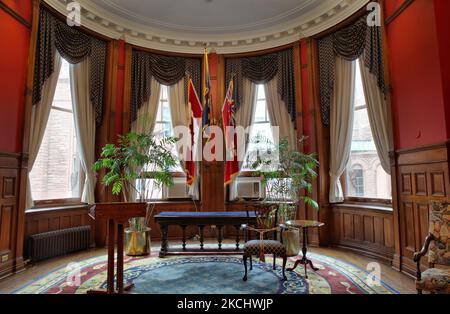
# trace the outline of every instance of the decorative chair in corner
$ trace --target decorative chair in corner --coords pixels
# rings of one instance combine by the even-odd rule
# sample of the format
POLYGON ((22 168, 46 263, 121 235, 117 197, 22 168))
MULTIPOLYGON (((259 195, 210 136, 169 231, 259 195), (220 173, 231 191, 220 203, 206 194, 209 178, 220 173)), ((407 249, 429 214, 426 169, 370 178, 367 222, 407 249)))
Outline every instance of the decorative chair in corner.
POLYGON ((259 256, 261 261, 265 261, 265 255, 273 255, 273 269, 276 270, 276 258, 280 256, 283 260, 282 270, 283 280, 288 280, 285 274, 285 270, 287 261, 287 252, 282 239, 283 227, 278 226, 278 206, 274 204, 268 205, 265 204, 252 206, 254 209, 258 218, 257 226, 241 225, 245 235, 245 244, 243 250, 243 259, 245 270, 245 274, 242 280, 247 281, 248 276, 247 265, 247 261, 250 260, 250 270, 253 270, 253 265, 252 256, 259 256), (253 232, 257 235, 258 239, 248 241, 249 232, 253 232), (277 240, 277 233, 280 232, 280 240, 277 240))
POLYGON ((422 294, 423 290, 432 293, 442 293, 446 294, 450 293, 450 216, 449 203, 436 202, 432 202, 432 207, 430 211, 429 224, 429 235, 426 237, 424 245, 421 251, 414 254, 414 260, 417 264, 417 272, 416 287, 418 294, 422 294), (421 258, 428 253, 429 269, 421 273, 421 258), (442 266, 437 269, 436 266, 442 266))

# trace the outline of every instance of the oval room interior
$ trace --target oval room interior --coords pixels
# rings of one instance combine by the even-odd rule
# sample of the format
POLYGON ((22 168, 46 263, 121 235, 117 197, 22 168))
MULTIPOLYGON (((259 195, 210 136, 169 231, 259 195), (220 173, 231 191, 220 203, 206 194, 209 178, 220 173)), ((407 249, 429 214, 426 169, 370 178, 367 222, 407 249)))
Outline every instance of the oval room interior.
POLYGON ((0 118, 0 294, 170 294, 174 295, 381 294, 450 294, 450 214, 449 210, 450 110, 450 0, 164 0, 141 1, 119 0, 0 0, 0 118))

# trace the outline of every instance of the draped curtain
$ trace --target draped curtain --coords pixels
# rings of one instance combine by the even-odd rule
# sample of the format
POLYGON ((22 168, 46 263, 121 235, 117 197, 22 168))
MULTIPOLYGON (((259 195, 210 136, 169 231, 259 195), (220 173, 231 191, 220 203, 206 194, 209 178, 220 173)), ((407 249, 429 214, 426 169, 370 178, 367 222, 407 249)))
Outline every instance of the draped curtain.
POLYGON ((367 17, 363 16, 356 23, 318 40, 320 88, 320 102, 323 125, 330 125, 330 142, 331 146, 330 157, 330 203, 338 202, 343 200, 343 194, 339 179, 343 172, 348 161, 351 145, 351 129, 353 121, 353 112, 348 113, 348 98, 349 84, 354 88, 354 77, 349 74, 350 62, 354 63, 359 59, 366 101, 370 123, 378 155, 384 170, 390 174, 389 153, 391 146, 392 129, 390 123, 389 110, 385 95, 387 91, 384 79, 383 53, 381 27, 367 25, 367 17), (340 80, 352 80, 344 83, 340 80), (340 122, 336 119, 346 119, 340 122))
POLYGON ((384 77, 384 68, 383 61, 381 27, 376 26, 368 27, 365 15, 355 23, 332 34, 323 38, 318 41, 319 61, 320 89, 320 97, 322 120, 325 125, 330 125, 330 111, 331 99, 333 94, 334 82, 336 78, 335 71, 335 56, 339 56, 348 61, 354 61, 363 56, 364 61, 364 65, 376 78, 377 84, 382 94, 386 93, 384 77))
MULTIPOLYGON (((136 133, 153 134, 154 129, 156 122, 160 97, 160 92, 161 84, 155 79, 151 77, 150 84, 150 88, 153 92, 147 101, 142 106, 138 111, 136 120, 131 124, 131 131, 136 133)), ((137 200, 137 194, 134 189, 130 189, 128 197, 129 201, 133 202, 137 200)), ((136 173, 138 173, 143 169, 136 169, 136 173)))
POLYGON ((80 159, 80 163, 85 175, 85 180, 81 200, 84 203, 95 204, 95 197, 94 192, 96 179, 92 167, 95 161, 95 112, 89 92, 89 87, 91 78, 89 74, 90 66, 90 57, 78 63, 70 65, 70 82, 73 105, 73 111, 74 121, 77 143, 77 149, 80 159))
POLYGON ((361 74, 368 115, 373 137, 382 168, 384 169, 386 173, 391 174, 391 169, 390 164, 389 153, 392 149, 391 144, 392 135, 390 131, 392 129, 390 122, 389 108, 387 102, 377 84, 377 79, 375 75, 371 73, 369 69, 363 66, 364 59, 360 58, 359 60, 360 64, 361 74))
MULTIPOLYGON (((155 117, 150 116, 150 120, 154 120, 156 116, 157 106, 159 99, 159 87, 161 84, 169 86, 169 102, 173 128, 180 126, 184 126, 189 127, 191 117, 187 103, 187 91, 189 78, 192 79, 198 95, 201 95, 201 59, 197 58, 189 58, 168 56, 164 56, 141 51, 133 51, 132 58, 131 99, 130 117, 131 125, 138 125, 136 121, 142 118, 141 114, 142 109, 150 104, 156 108, 154 113, 155 117)), ((189 191, 189 195, 194 199, 199 199, 199 166, 197 166, 195 180, 189 191)), ((179 159, 185 160, 184 155, 185 152, 181 152, 182 141, 177 142, 177 151, 179 159)))
MULTIPOLYGON (((169 92, 168 97, 172 122, 172 126, 175 132, 177 127, 181 126, 189 128, 191 117, 188 106, 186 104, 185 99, 184 82, 185 81, 181 80, 177 83, 169 87, 169 92)), ((195 200, 199 200, 199 176, 195 175, 195 180, 189 190, 189 195, 195 200)), ((177 142, 177 151, 178 157, 181 161, 184 161, 187 159, 187 151, 183 151, 183 142, 186 142, 182 139, 177 142)), ((182 135, 174 133, 174 137, 179 137, 182 135)), ((190 136, 187 140, 189 143, 185 143, 190 145, 190 136)), ((196 165, 196 171, 200 168, 196 165)), ((182 162, 182 166, 184 163, 182 162)))
POLYGON ((152 134, 155 126, 160 98, 160 91, 161 85, 155 78, 151 78, 149 83, 150 87, 153 92, 148 99, 148 101, 144 102, 137 112, 135 121, 131 125, 131 132, 152 134))
POLYGON ((33 105, 38 106, 42 97, 43 87, 45 83, 54 71, 54 60, 56 55, 56 51, 71 64, 76 64, 90 58, 90 67, 87 75, 90 77, 88 89, 91 102, 95 109, 96 121, 97 127, 102 123, 103 107, 104 81, 106 61, 106 43, 83 33, 73 27, 68 26, 65 22, 61 21, 55 17, 45 9, 41 7, 39 18, 39 28, 37 38, 35 69, 33 91, 33 105))
POLYGON ((35 162, 44 136, 52 105, 61 67, 61 55, 56 51, 54 57, 52 67, 52 72, 43 85, 40 99, 38 104, 32 107, 31 121, 30 134, 29 155, 28 167, 27 198, 26 204, 27 208, 32 208, 34 204, 32 196, 30 178, 30 174, 33 168, 35 162))
MULTIPOLYGON (((250 127, 254 118, 255 114, 257 93, 257 88, 256 84, 245 78, 243 80, 243 100, 242 105, 236 113, 235 118, 236 126, 241 126, 246 129, 250 127)), ((247 152, 249 144, 249 133, 246 133, 246 137, 242 139, 238 137, 238 147, 245 147, 245 151, 241 153, 244 155, 239 157, 239 170, 242 169, 247 152)), ((238 194, 237 188, 236 179, 235 177, 230 185, 229 197, 230 201, 235 200, 238 194)))
POLYGON ((289 148, 295 150, 297 147, 297 138, 295 130, 294 123, 291 119, 288 111, 277 89, 277 80, 273 79, 264 85, 267 107, 270 121, 272 127, 279 127, 279 138, 287 138, 289 142, 289 148))
POLYGON ((336 57, 335 62, 335 68, 336 78, 332 100, 330 120, 330 196, 329 194, 330 203, 336 203, 344 201, 344 196, 340 179, 348 163, 351 149, 351 143, 353 126, 354 110, 355 71, 356 69, 355 62, 348 61, 341 57, 336 57))
POLYGON ((293 122, 296 118, 295 80, 294 69, 294 62, 293 49, 287 49, 279 52, 255 57, 233 58, 227 58, 225 66, 225 89, 233 78, 235 87, 233 97, 236 108, 240 108, 243 101, 243 97, 244 89, 243 84, 245 78, 255 84, 265 84, 277 77, 277 91, 284 103, 293 122))
POLYGON ((199 96, 201 85, 201 61, 197 58, 188 58, 167 56, 163 56, 141 51, 133 51, 132 59, 131 106, 130 110, 131 114, 130 118, 132 122, 136 120, 138 111, 145 102, 147 102, 150 96, 153 92, 150 85, 150 80, 153 78, 161 84, 170 86, 174 85, 183 80, 184 84, 182 86, 184 91, 185 103, 187 103, 187 85, 189 76, 192 80, 199 96))

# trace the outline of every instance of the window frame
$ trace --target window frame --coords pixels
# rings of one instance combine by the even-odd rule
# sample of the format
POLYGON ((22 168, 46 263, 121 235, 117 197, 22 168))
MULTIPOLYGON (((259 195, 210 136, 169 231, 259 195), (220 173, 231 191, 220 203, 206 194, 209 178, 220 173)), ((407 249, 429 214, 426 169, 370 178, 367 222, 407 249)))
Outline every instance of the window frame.
MULTIPOLYGON (((42 209, 54 207, 72 206, 79 205, 83 205, 87 204, 81 201, 85 175, 83 170, 80 166, 79 181, 80 197, 73 197, 52 199, 48 199, 34 200, 34 206, 30 209, 42 209)), ((55 105, 53 100, 49 114, 51 114, 51 111, 54 110, 61 112, 73 114, 73 101, 71 101, 72 105, 71 109, 66 108, 55 105)), ((70 76, 68 79, 70 85, 70 76)), ((48 121, 46 127, 46 129, 48 125, 48 121)), ((60 79, 58 77, 58 82, 60 79)), ((62 79, 66 80, 67 78, 62 79)))
MULTIPOLYGON (((155 123, 155 128, 157 124, 169 124, 172 129, 171 121, 166 121, 162 118, 164 114, 162 109, 161 112, 160 111, 160 105, 165 104, 169 105, 169 109, 170 111, 169 94, 169 86, 161 85, 160 93, 160 97, 158 103, 158 110, 157 114, 160 113, 160 116, 157 115, 155 123), (167 98, 162 97, 163 92, 162 88, 166 88, 167 98)), ((182 198, 174 200, 170 200, 161 198, 152 198, 145 201, 160 202, 166 202, 166 203, 183 201, 190 200, 190 198, 182 198)), ((179 171, 170 171, 171 176, 174 178, 187 178, 186 173, 179 171)), ((142 174, 144 179, 154 179, 155 175, 155 171, 146 171, 142 174)))
MULTIPOLYGON (((378 198, 367 197, 349 196, 348 195, 347 181, 348 175, 348 164, 346 169, 343 173, 340 179, 344 196, 344 203, 355 203, 371 205, 381 205, 386 206, 386 205, 390 206, 393 204, 392 199, 378 198)), ((359 106, 355 106, 353 112, 360 110, 368 109, 366 104, 359 106)), ((364 176, 364 170, 363 173, 364 176)), ((392 186, 392 180, 391 183, 392 186)), ((354 61, 357 62, 359 61, 354 61)))
MULTIPOLYGON (((251 127, 252 126, 258 124, 267 124, 267 122, 270 126, 270 120, 269 113, 267 107, 267 98, 265 94, 264 84, 259 84, 255 87, 257 88, 256 93, 256 98, 255 107, 259 101, 263 101, 266 103, 265 120, 263 121, 252 121, 251 127), (263 89, 265 98, 258 98, 259 94, 258 92, 260 87, 261 88, 263 89)), ((245 169, 241 171, 240 170, 238 177, 251 177, 258 171, 253 171, 249 169, 245 169)), ((256 117, 256 107, 255 109, 255 119, 256 117)), ((251 139, 250 137, 249 140, 251 139)))

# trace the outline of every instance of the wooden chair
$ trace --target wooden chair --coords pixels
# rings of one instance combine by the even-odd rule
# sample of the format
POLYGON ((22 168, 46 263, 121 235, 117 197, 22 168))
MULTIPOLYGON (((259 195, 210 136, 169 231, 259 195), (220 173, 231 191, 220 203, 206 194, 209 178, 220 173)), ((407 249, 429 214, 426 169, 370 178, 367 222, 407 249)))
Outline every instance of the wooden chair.
POLYGON ((276 258, 280 256, 283 260, 282 272, 283 276, 283 280, 287 280, 285 273, 285 271, 287 260, 286 248, 282 242, 282 236, 283 228, 278 225, 278 206, 274 204, 269 205, 263 204, 265 205, 254 205, 252 206, 258 218, 257 226, 253 226, 243 225, 242 228, 245 232, 245 242, 243 255, 243 259, 245 270, 245 274, 242 280, 247 281, 247 277, 248 273, 247 268, 247 260, 250 259, 250 271, 253 267, 252 256, 259 256, 262 261, 265 261, 265 255, 268 254, 273 255, 273 269, 276 270, 276 258), (254 231, 259 239, 248 241, 249 232, 254 231), (280 231, 280 240, 276 240, 278 231, 280 231))
POLYGON ((424 245, 421 251, 414 254, 414 260, 417 264, 417 272, 416 287, 418 294, 422 294, 424 290, 433 293, 450 293, 450 273, 449 268, 445 269, 434 268, 438 265, 446 267, 450 266, 450 216, 449 203, 436 202, 432 202, 432 207, 430 211, 429 224, 429 235, 426 237, 424 245), (423 272, 421 272, 420 264, 421 258, 428 253, 428 260, 430 268, 423 272))

